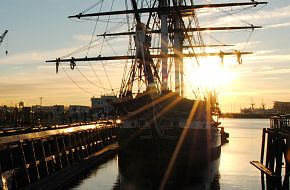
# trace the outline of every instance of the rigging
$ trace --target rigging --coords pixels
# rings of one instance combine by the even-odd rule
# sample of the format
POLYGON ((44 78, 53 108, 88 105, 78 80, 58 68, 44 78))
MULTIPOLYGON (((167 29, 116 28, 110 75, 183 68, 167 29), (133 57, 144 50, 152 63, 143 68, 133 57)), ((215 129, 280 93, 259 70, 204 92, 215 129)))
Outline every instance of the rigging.
MULTIPOLYGON (((101 37, 94 41, 101 40, 99 57, 88 57, 69 59, 63 59, 49 60, 46 62, 54 62, 58 64, 62 62, 75 62, 86 61, 91 64, 90 61, 101 61, 102 66, 105 67, 102 61, 117 60, 132 60, 131 68, 125 78, 123 77, 120 93, 126 94, 128 92, 132 94, 133 83, 135 80, 146 85, 146 90, 151 84, 156 85, 157 89, 164 83, 163 74, 164 76, 171 71, 166 69, 162 74, 162 84, 157 73, 160 72, 159 66, 160 60, 162 60, 178 62, 178 59, 182 60, 183 58, 190 57, 195 58, 197 63, 199 63, 198 57, 217 56, 223 61, 224 56, 232 55, 236 55, 238 64, 242 62, 241 55, 250 54, 253 52, 240 51, 233 49, 207 53, 207 47, 223 47, 230 46, 223 43, 217 44, 205 44, 203 38, 202 32, 207 31, 236 30, 244 30, 248 29, 253 30, 261 27, 252 25, 244 21, 248 26, 202 27, 201 28, 195 12, 198 9, 219 8, 223 7, 256 6, 262 4, 266 4, 266 2, 223 3, 217 4, 194 5, 192 0, 190 5, 180 3, 178 5, 176 1, 158 1, 159 5, 155 6, 156 0, 150 2, 146 1, 139 2, 140 8, 135 0, 131 0, 132 10, 112 11, 113 2, 109 12, 102 12, 85 14, 82 12, 68 18, 78 18, 97 17, 97 22, 100 16, 109 16, 106 24, 104 33, 96 36, 101 37), (103 56, 102 51, 105 40, 105 37, 120 37, 121 35, 128 36, 130 46, 133 35, 135 40, 135 48, 128 48, 128 55, 103 56), (108 26, 110 19, 112 15, 121 15, 126 14, 126 19, 128 23, 130 13, 134 15, 135 24, 131 26, 128 24, 128 30, 124 32, 113 33, 109 33, 108 26), (153 41, 159 43, 151 49, 151 39, 157 39, 153 41), (162 47, 162 41, 167 40, 166 51, 162 47), (141 19, 147 18, 147 23, 143 24, 141 19), (168 33, 162 38, 163 31, 168 33), (169 2, 164 6, 162 6, 162 2, 169 2), (161 28, 165 24, 168 29, 161 28), (147 13, 141 17, 141 13, 147 13), (161 19, 165 17, 163 24, 161 19), (149 7, 142 7, 146 4, 149 7), (179 19, 179 24, 175 21, 179 19), (135 31, 131 27, 134 26, 135 31)), ((181 68, 174 75, 180 75, 181 79, 180 83, 175 81, 176 84, 183 88, 183 65, 177 65, 181 68)), ((94 45, 92 38, 88 47, 89 49, 98 44, 94 45)), ((112 27, 115 29, 121 27, 122 23, 117 27, 112 27)), ((104 67, 106 76, 108 77, 106 69, 104 67)), ((171 63, 169 62, 169 69, 171 68, 171 63)), ((112 87, 110 80, 109 82, 111 89, 112 87)), ((168 77, 164 77, 167 81, 168 77)), ((141 90, 139 86, 138 92, 141 90)), ((181 90, 181 95, 184 93, 181 90)))
MULTIPOLYGON (((4 39, 8 32, 8 30, 3 31, 5 32, 0 36, 0 48, 1 46, 1 45, 4 39)), ((8 53, 8 48, 6 48, 6 52, 5 50, 6 56, 8 53)))

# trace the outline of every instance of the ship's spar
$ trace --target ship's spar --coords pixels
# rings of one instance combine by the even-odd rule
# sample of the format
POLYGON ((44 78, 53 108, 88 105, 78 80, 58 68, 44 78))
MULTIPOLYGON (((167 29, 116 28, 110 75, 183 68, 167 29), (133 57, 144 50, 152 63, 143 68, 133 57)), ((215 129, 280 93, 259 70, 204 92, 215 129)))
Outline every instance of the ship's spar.
POLYGON ((122 123, 119 130, 119 143, 121 148, 129 146, 138 150, 145 150, 147 149, 168 152, 171 156, 169 165, 163 180, 159 189, 163 189, 171 170, 177 156, 180 152, 196 166, 205 165, 211 160, 215 160, 220 156, 221 148, 220 134, 218 127, 220 123, 213 118, 213 116, 219 116, 220 112, 215 95, 209 95, 206 100, 194 100, 188 99, 183 96, 183 67, 184 58, 189 57, 195 58, 198 65, 199 62, 198 57, 218 56, 222 61, 224 56, 236 55, 238 63, 241 63, 241 56, 253 53, 235 50, 231 52, 225 52, 221 51, 208 53, 205 48, 215 46, 210 44, 206 45, 203 41, 201 32, 206 31, 255 29, 262 27, 250 25, 230 27, 226 26, 222 27, 210 27, 204 28, 200 27, 195 10, 205 8, 213 8, 243 6, 255 6, 268 3, 266 2, 256 2, 212 4, 198 5, 193 5, 193 0, 155 0, 151 8, 138 8, 135 0, 131 0, 133 10, 114 11, 89 14, 80 14, 69 17, 71 18, 96 17, 108 15, 134 14, 134 32, 105 33, 100 35, 104 37, 109 36, 118 36, 123 35, 134 36, 135 45, 131 54, 114 56, 104 56, 63 59, 48 60, 47 62, 55 62, 57 67, 61 63, 68 62, 73 69, 77 62, 88 61, 133 60, 129 71, 123 79, 118 100, 114 103, 122 120, 122 123), (168 87, 168 75, 171 68, 167 66, 169 61, 174 64, 174 92, 171 92, 168 87), (142 93, 139 85, 137 96, 133 96, 133 85, 136 80, 141 81, 147 90, 142 93), (158 46, 151 47, 152 34, 158 34, 158 46), (142 23, 140 13, 150 13, 145 17, 148 19, 146 24, 142 23), (161 62, 161 77, 160 79, 158 66, 161 62), (190 2, 191 6, 186 6, 187 2, 190 2), (158 7, 154 6, 158 1, 158 7), (192 157, 186 157, 190 155, 195 155, 192 157), (151 51, 155 49, 159 52, 151 51))
MULTIPOLYGON (((202 48, 215 46, 214 45, 196 44, 192 44, 189 32, 213 31, 228 30, 244 30, 249 29, 253 30, 261 27, 252 25, 248 26, 222 27, 208 27, 204 28, 200 27, 185 27, 184 22, 182 18, 185 17, 193 16, 193 11, 198 9, 209 8, 234 7, 239 6, 256 6, 261 4, 265 4, 268 2, 260 2, 228 3, 194 5, 188 6, 182 4, 182 1, 172 1, 172 5, 169 5, 167 1, 159 0, 159 6, 154 8, 155 2, 152 8, 138 8, 135 0, 131 0, 133 10, 126 10, 85 14, 81 13, 73 16, 69 16, 69 18, 98 17, 100 16, 111 15, 134 14, 136 22, 136 32, 106 33, 97 35, 103 37, 108 36, 135 35, 135 45, 138 44, 138 38, 147 38, 151 34, 160 34, 161 38, 160 54, 150 54, 150 43, 144 41, 139 43, 140 47, 136 47, 136 55, 106 56, 90 57, 63 59, 58 58, 54 60, 49 60, 45 62, 55 62, 58 68, 59 63, 67 62, 71 63, 73 69, 77 62, 90 61, 129 60, 127 59, 138 60, 143 63, 144 76, 146 77, 147 87, 156 82, 154 78, 156 75, 156 69, 154 65, 153 59, 161 59, 162 65, 162 83, 161 81, 162 91, 167 89, 167 71, 167 62, 168 58, 173 58, 175 63, 175 91, 179 94, 183 96, 183 65, 181 65, 182 59, 188 57, 200 57, 217 56, 223 58, 225 56, 236 55, 239 63, 241 63, 241 55, 252 54, 252 52, 237 51, 231 52, 224 52, 222 51, 213 53, 199 52, 191 52, 183 53, 184 49, 200 47, 202 48), (148 30, 149 19, 146 26, 141 21, 140 13, 150 13, 149 20, 153 12, 156 12, 160 15, 161 25, 160 29, 156 30, 148 30), (174 27, 168 28, 168 15, 174 15, 174 21, 173 23, 174 27), (173 46, 169 48, 168 37, 170 35, 174 35, 173 46), (183 42, 185 38, 189 39, 189 45, 184 45, 183 42), (144 33, 138 35, 138 27, 139 29, 139 33, 144 33), (141 29, 143 24, 145 28, 141 29), (179 76, 182 78, 180 82, 179 76), (152 70, 149 73, 148 70, 152 70)), ((126 84, 130 86, 127 90, 131 91, 132 96, 132 84, 126 84)), ((123 92, 122 96, 129 95, 123 92)))

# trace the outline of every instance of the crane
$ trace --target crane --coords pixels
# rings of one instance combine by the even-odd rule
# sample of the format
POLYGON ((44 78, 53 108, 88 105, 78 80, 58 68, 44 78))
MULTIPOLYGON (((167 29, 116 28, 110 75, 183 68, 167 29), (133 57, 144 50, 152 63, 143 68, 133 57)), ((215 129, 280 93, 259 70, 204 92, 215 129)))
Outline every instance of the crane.
MULTIPOLYGON (((1 45, 5 37, 8 32, 8 30, 3 31, 5 32, 0 36, 0 48, 1 46, 1 45)), ((7 49, 5 53, 6 53, 7 56, 8 52, 7 49)))

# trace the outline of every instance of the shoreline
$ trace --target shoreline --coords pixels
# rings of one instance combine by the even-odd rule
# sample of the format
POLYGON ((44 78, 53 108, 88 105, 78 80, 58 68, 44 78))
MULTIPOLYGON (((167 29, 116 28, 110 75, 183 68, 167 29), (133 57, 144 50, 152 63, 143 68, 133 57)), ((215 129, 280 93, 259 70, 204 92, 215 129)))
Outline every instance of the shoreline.
POLYGON ((253 119, 265 119, 269 118, 268 119, 274 116, 277 116, 277 114, 249 114, 233 113, 223 113, 222 116, 224 118, 238 118, 253 119))

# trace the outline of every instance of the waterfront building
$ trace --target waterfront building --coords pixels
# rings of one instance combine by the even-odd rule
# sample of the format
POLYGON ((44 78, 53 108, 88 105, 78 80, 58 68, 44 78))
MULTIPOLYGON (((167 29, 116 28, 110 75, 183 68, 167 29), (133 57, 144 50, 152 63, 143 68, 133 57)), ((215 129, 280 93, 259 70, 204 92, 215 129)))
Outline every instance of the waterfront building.
POLYGON ((78 122, 84 122, 89 121, 90 106, 89 108, 89 106, 75 105, 70 105, 68 109, 68 113, 69 123, 78 122))
POLYGON ((290 102, 274 101, 273 109, 278 113, 281 114, 289 114, 290 112, 290 102))
POLYGON ((117 99, 117 97, 112 95, 104 95, 99 98, 94 98, 96 97, 91 98, 91 113, 94 120, 98 118, 106 117, 114 114, 115 112, 114 106, 111 103, 115 102, 117 99))

